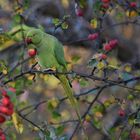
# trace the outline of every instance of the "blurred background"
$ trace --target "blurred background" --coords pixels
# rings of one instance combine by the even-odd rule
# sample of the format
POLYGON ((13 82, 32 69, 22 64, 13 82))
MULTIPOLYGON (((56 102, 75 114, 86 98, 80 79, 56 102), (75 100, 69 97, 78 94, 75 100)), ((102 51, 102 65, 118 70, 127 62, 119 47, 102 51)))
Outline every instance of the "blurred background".
MULTIPOLYGON (((54 35, 64 46, 65 56, 68 63, 68 69, 71 69, 79 73, 90 74, 94 67, 92 66, 88 66, 88 64, 95 54, 100 53, 103 47, 103 44, 112 39, 117 39, 119 43, 116 49, 112 51, 107 60, 108 63, 121 68, 117 74, 113 71, 109 72, 108 77, 117 80, 121 77, 125 79, 133 77, 135 75, 139 74, 140 62, 140 39, 139 41, 140 31, 139 15, 140 11, 140 0, 135 1, 111 0, 108 8, 100 9, 102 0, 21 0, 0 0, 0 59, 5 62, 6 66, 10 69, 14 67, 19 62, 27 57, 27 49, 22 42, 18 43, 11 41, 7 38, 3 37, 3 33, 7 32, 18 25, 23 23, 29 26, 39 28, 50 34, 54 35), (87 40, 88 35, 96 32, 100 32, 100 37, 97 41, 87 40), (125 66, 132 71, 129 74, 123 73, 121 69, 125 66), (129 7, 128 2, 136 2, 137 4, 136 8, 129 7), (76 13, 79 8, 81 13, 76 13), (134 14, 130 13, 135 10, 134 14)), ((14 86, 17 90, 19 105, 16 107, 19 111, 25 108, 22 115, 26 117, 40 127, 51 132, 51 139, 47 138, 45 139, 64 140, 72 135, 77 122, 72 119, 77 117, 71 107, 70 103, 66 100, 62 100, 65 94, 58 80, 52 76, 40 74, 36 76, 34 81, 32 75, 28 75, 14 82, 8 83, 8 86, 14 86), (65 123, 60 123, 67 120, 72 120, 71 122, 65 123), (31 108, 29 107, 30 105, 34 105, 31 108)), ((84 124, 87 137, 91 140, 106 140, 110 139, 115 140, 119 140, 120 135, 124 139, 128 140, 129 131, 130 131, 132 122, 129 125, 127 115, 123 117, 118 116, 118 111, 121 107, 126 109, 126 115, 136 110, 139 105, 139 97, 138 92, 118 86, 111 86, 113 87, 106 88, 91 109, 89 114, 87 114, 84 124), (132 98, 129 100, 130 94, 132 98)), ((21 134, 7 123, 6 130, 8 134, 12 139, 31 140, 45 140, 44 136, 41 131, 28 121, 23 118, 20 121, 22 131, 21 134)), ((103 81, 95 81, 73 75, 69 75, 69 77, 75 94, 78 95, 86 92, 92 89, 105 84, 103 81)), ((94 90, 88 94, 79 98, 79 103, 81 114, 85 112, 98 91, 94 90)), ((81 129, 78 128, 76 133, 72 138, 73 140, 84 139, 84 135, 81 129)), ((31 60, 20 67, 24 70, 23 71, 36 62, 35 60, 31 60)), ((139 82, 133 82, 127 85, 128 86, 139 88, 139 82)), ((19 68, 12 73, 15 75, 19 72, 19 68)), ((97 72, 97 76, 102 77, 103 74, 97 72)))

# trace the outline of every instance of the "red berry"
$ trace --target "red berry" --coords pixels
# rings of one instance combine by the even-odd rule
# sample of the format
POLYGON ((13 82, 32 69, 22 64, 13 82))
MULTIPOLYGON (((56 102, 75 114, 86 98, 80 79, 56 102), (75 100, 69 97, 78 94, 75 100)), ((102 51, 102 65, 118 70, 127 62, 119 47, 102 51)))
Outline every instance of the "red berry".
POLYGON ((8 109, 6 113, 6 115, 11 116, 13 114, 14 110, 12 109, 8 109))
POLYGON ((6 96, 7 95, 7 91, 6 91, 2 89, 1 93, 2 91, 2 96, 6 96))
POLYGON ((0 140, 6 140, 6 138, 4 134, 3 133, 0 137, 0 140))
POLYGON ((136 2, 131 2, 130 5, 130 7, 135 8, 137 6, 136 2))
POLYGON ((9 99, 11 98, 7 95, 3 96, 9 99))
POLYGON ((109 0, 102 0, 103 3, 109 3, 111 1, 109 0))
POLYGON ((140 136, 137 134, 135 138, 135 140, 140 140, 140 136))
POLYGON ((133 132, 131 132, 130 137, 132 139, 136 138, 135 137, 135 133, 133 132))
POLYGON ((12 109, 12 111, 14 107, 13 103, 10 102, 8 106, 7 107, 8 109, 12 109))
POLYGON ((4 106, 0 106, 0 113, 2 113, 6 115, 11 116, 12 115, 14 111, 13 108, 8 108, 4 106))
POLYGON ((92 33, 94 34, 89 34, 88 37, 89 40, 93 40, 97 39, 99 35, 97 34, 99 33, 92 33))
POLYGON ((36 49, 30 49, 28 50, 28 54, 30 57, 34 57, 37 53, 36 49))
POLYGON ((14 110, 12 108, 8 108, 3 106, 0 106, 0 112, 6 115, 11 116, 13 114, 14 110))
POLYGON ((105 51, 110 51, 112 49, 110 45, 111 44, 105 44, 103 48, 105 51))
POLYGON ((114 40, 109 41, 110 46, 112 49, 115 48, 118 43, 118 40, 116 39, 112 39, 114 40))
POLYGON ((3 131, 0 127, 0 137, 3 133, 3 131))
POLYGON ((107 9, 109 8, 109 4, 108 3, 104 3, 100 6, 102 6, 102 8, 107 9))
POLYGON ((15 93, 16 91, 16 89, 12 87, 10 87, 9 90, 10 91, 15 93))
POLYGON ((0 129, 0 140, 6 140, 5 134, 4 133, 2 129, 0 129))
POLYGON ((101 59, 105 59, 103 60, 107 59, 107 55, 105 54, 101 54, 101 59))
POLYGON ((1 101, 4 106, 8 106, 10 102, 10 99, 6 97, 4 97, 4 99, 3 97, 1 101))
POLYGON ((31 38, 27 38, 26 37, 25 42, 28 44, 32 43, 32 39, 31 38))
POLYGON ((4 106, 0 106, 0 113, 6 114, 8 110, 8 108, 4 106))
POLYGON ((0 123, 4 123, 6 120, 4 116, 0 114, 0 123))
POLYGON ((77 8, 79 9, 76 9, 76 15, 79 16, 79 17, 84 15, 84 13, 82 9, 81 8, 77 8))
POLYGON ((130 137, 132 140, 140 140, 140 136, 135 132, 131 132, 130 137))
POLYGON ((4 115, 7 111, 8 110, 7 107, 3 106, 0 106, 0 113, 4 113, 4 115))
POLYGON ((124 117, 126 113, 125 112, 123 109, 119 109, 118 114, 120 117, 124 117))

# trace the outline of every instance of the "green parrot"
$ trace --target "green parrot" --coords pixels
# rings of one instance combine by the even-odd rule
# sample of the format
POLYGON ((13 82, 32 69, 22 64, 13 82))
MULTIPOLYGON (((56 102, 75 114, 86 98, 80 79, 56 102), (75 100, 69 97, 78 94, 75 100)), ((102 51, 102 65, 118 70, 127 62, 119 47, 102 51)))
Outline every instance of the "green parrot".
POLYGON ((23 24, 24 25, 18 25, 13 28, 8 32, 6 34, 8 37, 17 42, 23 41, 23 37, 24 39, 29 30, 33 29, 33 27, 30 27, 23 24))
MULTIPOLYGON (((13 35, 15 32, 19 33, 15 36, 16 40, 21 40, 21 35, 22 37, 24 33, 26 43, 34 45, 36 50, 37 50, 37 54, 36 56, 38 63, 42 69, 54 69, 59 72, 67 72, 67 68, 66 61, 64 57, 64 52, 62 44, 53 36, 48 34, 44 32, 40 29, 32 28, 34 27, 29 27, 25 25, 22 26, 22 31, 21 28, 21 26, 18 27, 9 33, 9 35, 13 35), (18 31, 19 31, 21 30, 22 32, 22 34, 17 32, 18 31)), ((66 75, 61 74, 57 74, 55 75, 60 81, 61 85, 62 85, 67 96, 72 106, 75 110, 78 118, 80 121, 81 123, 81 117, 79 109, 77 100, 74 98, 73 91, 71 87, 70 83, 66 75)))

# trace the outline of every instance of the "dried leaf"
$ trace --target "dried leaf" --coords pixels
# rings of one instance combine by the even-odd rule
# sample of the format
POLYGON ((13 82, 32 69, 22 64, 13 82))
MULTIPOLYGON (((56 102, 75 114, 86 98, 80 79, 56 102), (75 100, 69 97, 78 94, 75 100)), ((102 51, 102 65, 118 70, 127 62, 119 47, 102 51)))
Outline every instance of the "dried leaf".
POLYGON ((16 130, 19 134, 23 133, 24 127, 21 119, 15 111, 12 116, 12 120, 16 129, 16 130))
POLYGON ((90 26, 95 29, 97 28, 98 24, 98 23, 97 19, 92 19, 90 22, 90 26))

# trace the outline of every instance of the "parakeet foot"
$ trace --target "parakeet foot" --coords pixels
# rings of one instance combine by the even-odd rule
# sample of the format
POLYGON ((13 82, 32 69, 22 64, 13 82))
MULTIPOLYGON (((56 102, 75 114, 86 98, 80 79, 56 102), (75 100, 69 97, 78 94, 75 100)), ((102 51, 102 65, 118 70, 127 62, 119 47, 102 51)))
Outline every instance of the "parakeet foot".
POLYGON ((44 73, 55 74, 55 72, 52 68, 48 68, 43 70, 44 73))

